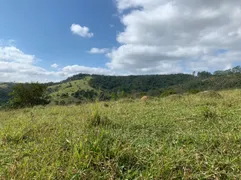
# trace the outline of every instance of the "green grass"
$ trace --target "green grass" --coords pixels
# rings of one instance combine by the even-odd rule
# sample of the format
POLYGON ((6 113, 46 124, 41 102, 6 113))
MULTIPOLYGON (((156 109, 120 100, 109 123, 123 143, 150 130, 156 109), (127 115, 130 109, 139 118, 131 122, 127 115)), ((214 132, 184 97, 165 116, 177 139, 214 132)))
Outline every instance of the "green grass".
POLYGON ((53 92, 49 94, 54 98, 57 98, 57 95, 66 94, 70 95, 78 90, 92 90, 93 88, 89 86, 89 84, 88 83, 91 78, 90 76, 85 78, 81 80, 76 80, 65 83, 62 83, 58 85, 54 85, 47 88, 53 90, 53 92))
POLYGON ((56 85, 50 86, 48 87, 49 95, 51 99, 51 104, 55 104, 56 101, 61 102, 65 101, 63 102, 66 104, 71 104, 78 103, 79 101, 78 99, 73 97, 72 94, 79 90, 94 90, 95 92, 99 92, 99 90, 94 89, 90 86, 89 85, 89 81, 90 81, 92 77, 90 76, 88 76, 83 79, 79 80, 74 80, 69 82, 63 83, 56 85), (63 96, 64 95, 66 96, 63 96))
POLYGON ((125 99, 115 102, 95 103, 76 106, 59 106, 37 107, 30 109, 7 111, 0 111, 0 179, 121 179, 240 179, 241 173, 241 90, 219 92, 222 98, 200 94, 151 99, 147 101, 125 99))
POLYGON ((4 89, 8 88, 8 85, 3 83, 0 83, 0 88, 4 89))

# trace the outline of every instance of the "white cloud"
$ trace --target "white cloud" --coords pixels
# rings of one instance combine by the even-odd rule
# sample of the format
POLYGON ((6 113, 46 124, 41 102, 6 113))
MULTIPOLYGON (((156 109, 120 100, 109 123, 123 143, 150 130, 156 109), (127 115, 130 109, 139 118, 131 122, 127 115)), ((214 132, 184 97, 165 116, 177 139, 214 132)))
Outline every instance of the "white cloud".
POLYGON ((97 48, 92 48, 92 49, 88 51, 88 53, 93 54, 104 54, 110 51, 109 50, 108 48, 101 48, 103 49, 97 48))
POLYGON ((51 65, 52 68, 56 69, 60 66, 59 65, 55 63, 51 65))
MULTIPOLYGON (((47 81, 55 81, 62 80, 69 76, 80 73, 101 74, 156 74, 199 71, 205 70, 210 71, 229 68, 233 65, 241 62, 241 25, 240 21, 241 17, 241 4, 240 0, 150 0, 116 0, 118 10, 121 22, 124 26, 124 30, 117 35, 117 40, 120 45, 116 48, 112 49, 105 49, 94 48, 90 49, 89 53, 106 53, 110 60, 107 64, 108 68, 88 67, 76 65, 69 66, 53 71, 49 71, 36 65, 36 56, 24 52, 12 45, 0 40, 0 81, 42 81, 47 79, 47 81)), ((75 34, 84 37, 92 37, 95 35, 86 27, 82 27, 77 24, 72 24, 71 31, 75 34)))
POLYGON ((105 68, 88 67, 84 66, 74 65, 70 66, 67 66, 62 69, 62 72, 67 75, 71 75, 69 76, 80 73, 91 74, 96 74, 107 75, 114 74, 113 72, 105 68))
MULTIPOLYGON (((64 68, 53 71, 49 71, 41 67, 37 66, 36 59, 34 55, 27 54, 22 51, 16 47, 10 46, 0 46, 0 82, 14 82, 12 81, 21 82, 32 82, 30 81, 47 82, 54 81, 54 82, 66 79, 66 78, 78 73, 97 74, 114 74, 110 70, 103 68, 89 67, 76 65, 63 67, 64 68)), ((52 64, 51 67, 54 68, 58 68, 58 64, 52 64)))
POLYGON ((72 24, 70 30, 71 28, 72 33, 78 35, 82 37, 86 37, 90 38, 94 36, 94 34, 90 32, 89 28, 84 26, 83 27, 78 24, 72 24))
POLYGON ((125 27, 123 32, 118 33, 117 40, 121 45, 108 54, 111 60, 107 65, 111 69, 116 71, 124 69, 130 73, 153 73, 180 72, 192 71, 196 69, 203 70, 211 70, 224 69, 241 60, 239 50, 241 43, 241 26, 240 22, 241 16, 241 2, 238 0, 213 0, 211 1, 197 0, 116 0, 118 10, 121 12, 120 17, 121 21, 125 27), (221 55, 216 55, 218 51, 224 49, 229 51, 221 55))
POLYGON ((35 60, 35 56, 31 55, 25 54, 20 50, 15 47, 11 46, 2 46, 4 47, 0 47, 0 63, 1 61, 4 62, 17 62, 23 64, 32 64, 34 61, 35 60))

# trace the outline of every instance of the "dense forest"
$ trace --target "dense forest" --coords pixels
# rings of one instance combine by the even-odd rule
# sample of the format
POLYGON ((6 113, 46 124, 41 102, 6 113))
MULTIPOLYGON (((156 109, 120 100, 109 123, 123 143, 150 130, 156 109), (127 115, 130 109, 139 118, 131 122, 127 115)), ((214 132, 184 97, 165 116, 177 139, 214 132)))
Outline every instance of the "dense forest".
MULTIPOLYGON (((70 99, 69 102, 76 102, 76 100, 87 100, 94 101, 95 99, 104 100, 117 99, 123 97, 139 97, 143 95, 156 96, 163 96, 171 94, 184 93, 195 93, 207 90, 219 90, 241 88, 241 67, 238 66, 231 69, 223 71, 217 71, 213 73, 204 71, 191 74, 181 74, 159 75, 153 75, 109 76, 100 75, 78 74, 58 83, 52 83, 52 82, 45 84, 49 87, 48 92, 51 96, 51 93, 57 93, 56 97, 58 97, 57 101, 62 102, 61 104, 65 104, 63 100, 70 99), (70 93, 62 93, 64 88, 71 88, 75 90, 70 93), (84 84, 78 84, 78 80, 84 81, 85 77, 91 77, 85 82, 81 82, 84 84), (67 84, 67 86, 61 87, 62 84, 67 84), (75 84, 76 88, 72 88, 75 84), (83 86, 85 86, 86 90, 83 86)), ((0 105, 6 103, 9 99, 8 94, 11 92, 14 85, 13 83, 2 83, 0 86, 0 105)))
POLYGON ((123 91, 129 94, 129 93, 136 92, 147 92, 151 90, 158 90, 162 88, 168 88, 168 87, 176 85, 185 83, 194 79, 195 79, 194 76, 186 74, 173 74, 169 75, 159 75, 127 76, 96 76, 90 80, 89 84, 96 89, 100 89, 104 91, 113 92, 123 91))

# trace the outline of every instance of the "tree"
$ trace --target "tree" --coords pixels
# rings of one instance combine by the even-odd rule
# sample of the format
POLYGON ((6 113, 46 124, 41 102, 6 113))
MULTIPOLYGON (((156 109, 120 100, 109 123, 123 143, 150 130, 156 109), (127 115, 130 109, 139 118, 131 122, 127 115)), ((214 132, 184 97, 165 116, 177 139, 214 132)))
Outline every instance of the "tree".
POLYGON ((47 104, 49 103, 48 99, 46 95, 47 87, 47 85, 45 85, 37 83, 21 83, 19 84, 18 84, 13 87, 13 91, 10 94, 11 97, 9 103, 11 107, 32 107, 35 105, 42 105, 47 104))
POLYGON ((212 76, 212 74, 211 73, 206 71, 201 71, 203 72, 198 72, 197 76, 200 78, 208 78, 212 76))
POLYGON ((192 75, 195 76, 196 72, 197 71, 193 71, 192 75))

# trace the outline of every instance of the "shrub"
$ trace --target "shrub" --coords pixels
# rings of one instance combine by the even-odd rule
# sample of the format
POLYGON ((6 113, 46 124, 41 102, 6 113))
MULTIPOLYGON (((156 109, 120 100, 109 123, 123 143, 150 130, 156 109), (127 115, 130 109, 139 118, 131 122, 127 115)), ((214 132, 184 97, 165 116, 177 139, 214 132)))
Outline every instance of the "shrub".
POLYGON ((196 89, 191 89, 187 92, 190 94, 196 94, 200 92, 200 90, 196 89))
POLYGON ((46 95, 47 86, 42 84, 36 83, 29 83, 21 84, 23 83, 19 84, 18 84, 13 87, 13 91, 10 94, 11 98, 9 102, 10 106, 15 108, 24 107, 31 107, 35 105, 42 105, 47 104, 51 101, 49 101, 47 96, 46 95))
POLYGON ((161 97, 165 97, 175 94, 176 94, 178 93, 174 90, 168 90, 164 91, 161 95, 161 97))

